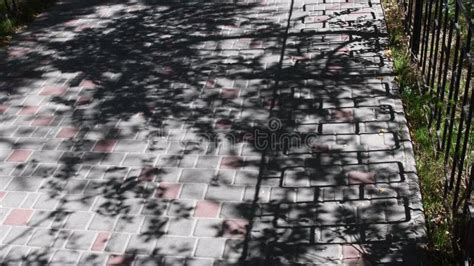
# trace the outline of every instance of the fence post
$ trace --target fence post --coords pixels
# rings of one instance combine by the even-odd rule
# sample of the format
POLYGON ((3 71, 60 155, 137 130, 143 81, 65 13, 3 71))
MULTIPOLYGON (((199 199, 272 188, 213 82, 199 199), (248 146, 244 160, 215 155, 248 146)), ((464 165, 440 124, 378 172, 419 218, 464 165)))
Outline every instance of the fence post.
POLYGON ((421 34, 422 20, 422 7, 423 1, 421 0, 414 0, 415 4, 413 26, 413 30, 411 35, 410 46, 412 54, 412 55, 415 59, 418 55, 420 43, 421 34))

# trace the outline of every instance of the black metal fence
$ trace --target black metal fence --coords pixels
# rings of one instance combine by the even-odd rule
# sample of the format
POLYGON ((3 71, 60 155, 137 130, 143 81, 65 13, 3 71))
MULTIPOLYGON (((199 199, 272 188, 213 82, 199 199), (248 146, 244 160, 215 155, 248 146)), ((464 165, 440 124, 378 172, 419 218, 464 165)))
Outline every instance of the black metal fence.
POLYGON ((11 17, 17 16, 16 15, 18 11, 18 7, 17 0, 1 0, 4 2, 0 4, 3 4, 4 8, 3 12, 5 13, 3 14, 0 15, 11 17))
MULTIPOLYGON (((466 5, 463 0, 397 0, 404 14, 405 31, 410 35, 410 50, 420 73, 420 86, 422 93, 428 97, 430 104, 427 108, 427 120, 432 135, 436 140, 436 146, 437 156, 443 159, 445 170, 444 176, 445 180, 444 193, 445 198, 450 199, 455 220, 465 220, 463 228, 456 228, 457 232, 474 237, 474 231, 467 231, 474 223, 470 217, 474 217, 471 204, 471 196, 473 187, 474 169, 471 165, 472 133, 471 127, 474 105, 473 91, 471 86, 472 64, 472 32, 471 7, 466 5)), ((466 254, 469 255, 468 246, 472 251, 474 238, 460 238, 466 246, 466 254)))

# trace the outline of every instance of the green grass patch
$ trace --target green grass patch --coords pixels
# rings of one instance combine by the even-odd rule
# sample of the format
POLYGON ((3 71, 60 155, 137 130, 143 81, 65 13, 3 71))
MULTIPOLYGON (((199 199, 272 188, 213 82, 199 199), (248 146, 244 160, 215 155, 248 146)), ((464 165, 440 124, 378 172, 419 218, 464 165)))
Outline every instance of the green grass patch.
POLYGON ((402 98, 414 147, 418 174, 420 179, 426 223, 428 234, 428 245, 425 250, 429 260, 429 265, 454 265, 456 256, 453 247, 453 229, 452 213, 449 207, 451 199, 443 198, 444 182, 444 169, 443 154, 436 154, 434 137, 430 133, 427 120, 428 109, 432 100, 428 94, 424 94, 418 85, 418 77, 417 68, 412 63, 408 47, 408 39, 405 33, 401 18, 404 14, 401 14, 396 0, 384 0, 384 5, 386 20, 390 35, 390 47, 396 78, 401 90, 402 98))
POLYGON ((55 0, 16 0, 16 10, 11 10, 13 5, 11 3, 12 0, 7 0, 10 7, 10 11, 7 7, 4 0, 0 0, 0 45, 8 43, 10 37, 23 26, 24 26, 33 21, 37 15, 44 11, 48 8, 53 4, 54 4, 55 0))

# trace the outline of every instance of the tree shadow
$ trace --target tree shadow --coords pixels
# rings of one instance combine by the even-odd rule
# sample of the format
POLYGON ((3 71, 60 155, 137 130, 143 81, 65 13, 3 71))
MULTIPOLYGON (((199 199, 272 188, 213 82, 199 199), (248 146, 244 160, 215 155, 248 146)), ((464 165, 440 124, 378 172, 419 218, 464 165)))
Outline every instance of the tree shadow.
MULTIPOLYGON (((391 69, 383 52, 386 35, 382 20, 365 19, 367 6, 329 14, 315 6, 298 3, 256 1, 146 1, 72 1, 59 4, 49 14, 43 14, 31 28, 17 36, 1 66, 7 74, 0 81, 2 92, 2 150, 31 150, 32 154, 26 162, 11 163, 9 153, 5 153, 4 174, 9 178, 2 187, 7 191, 31 189, 47 196, 35 210, 28 226, 4 239, 5 262, 98 263, 129 264, 133 262, 166 264, 215 259, 219 263, 281 264, 354 262, 362 258, 373 264, 409 259, 408 230, 413 230, 413 186, 409 184, 401 157, 407 144, 402 111, 396 105, 397 96, 390 83, 391 69), (256 129, 278 138, 291 133, 303 136, 317 132, 318 138, 310 145, 294 146, 290 142, 264 149, 255 143, 256 129), (222 254, 211 255, 200 253, 201 246, 214 251, 200 241, 222 245, 222 254), (212 217, 206 233, 198 241, 197 223, 212 217), (23 242, 33 248, 14 252, 9 246, 23 242), (276 131, 266 124, 272 116, 282 123, 276 131), (36 243, 28 236, 41 234, 50 241, 36 243), (399 247, 398 255, 392 259, 387 251, 399 247), (185 194, 190 185, 195 193, 185 194), (217 209, 220 215, 205 213, 217 209)), ((275 143, 274 139, 266 138, 267 143, 275 143)))

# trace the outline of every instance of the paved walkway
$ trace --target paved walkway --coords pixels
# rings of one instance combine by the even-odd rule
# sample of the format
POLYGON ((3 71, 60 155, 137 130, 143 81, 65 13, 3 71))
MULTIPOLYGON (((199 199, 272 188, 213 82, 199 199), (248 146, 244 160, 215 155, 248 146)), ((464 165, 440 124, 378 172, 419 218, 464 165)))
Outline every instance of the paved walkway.
POLYGON ((5 263, 104 264, 224 265, 241 262, 268 265, 293 264, 356 264, 373 265, 397 263, 416 266, 420 258, 417 246, 425 239, 424 220, 411 144, 401 103, 393 79, 391 62, 386 53, 387 35, 382 9, 378 0, 326 0, 192 1, 139 0, 120 1, 64 0, 13 39, 13 44, 1 55, 0 100, 0 256, 5 263))

